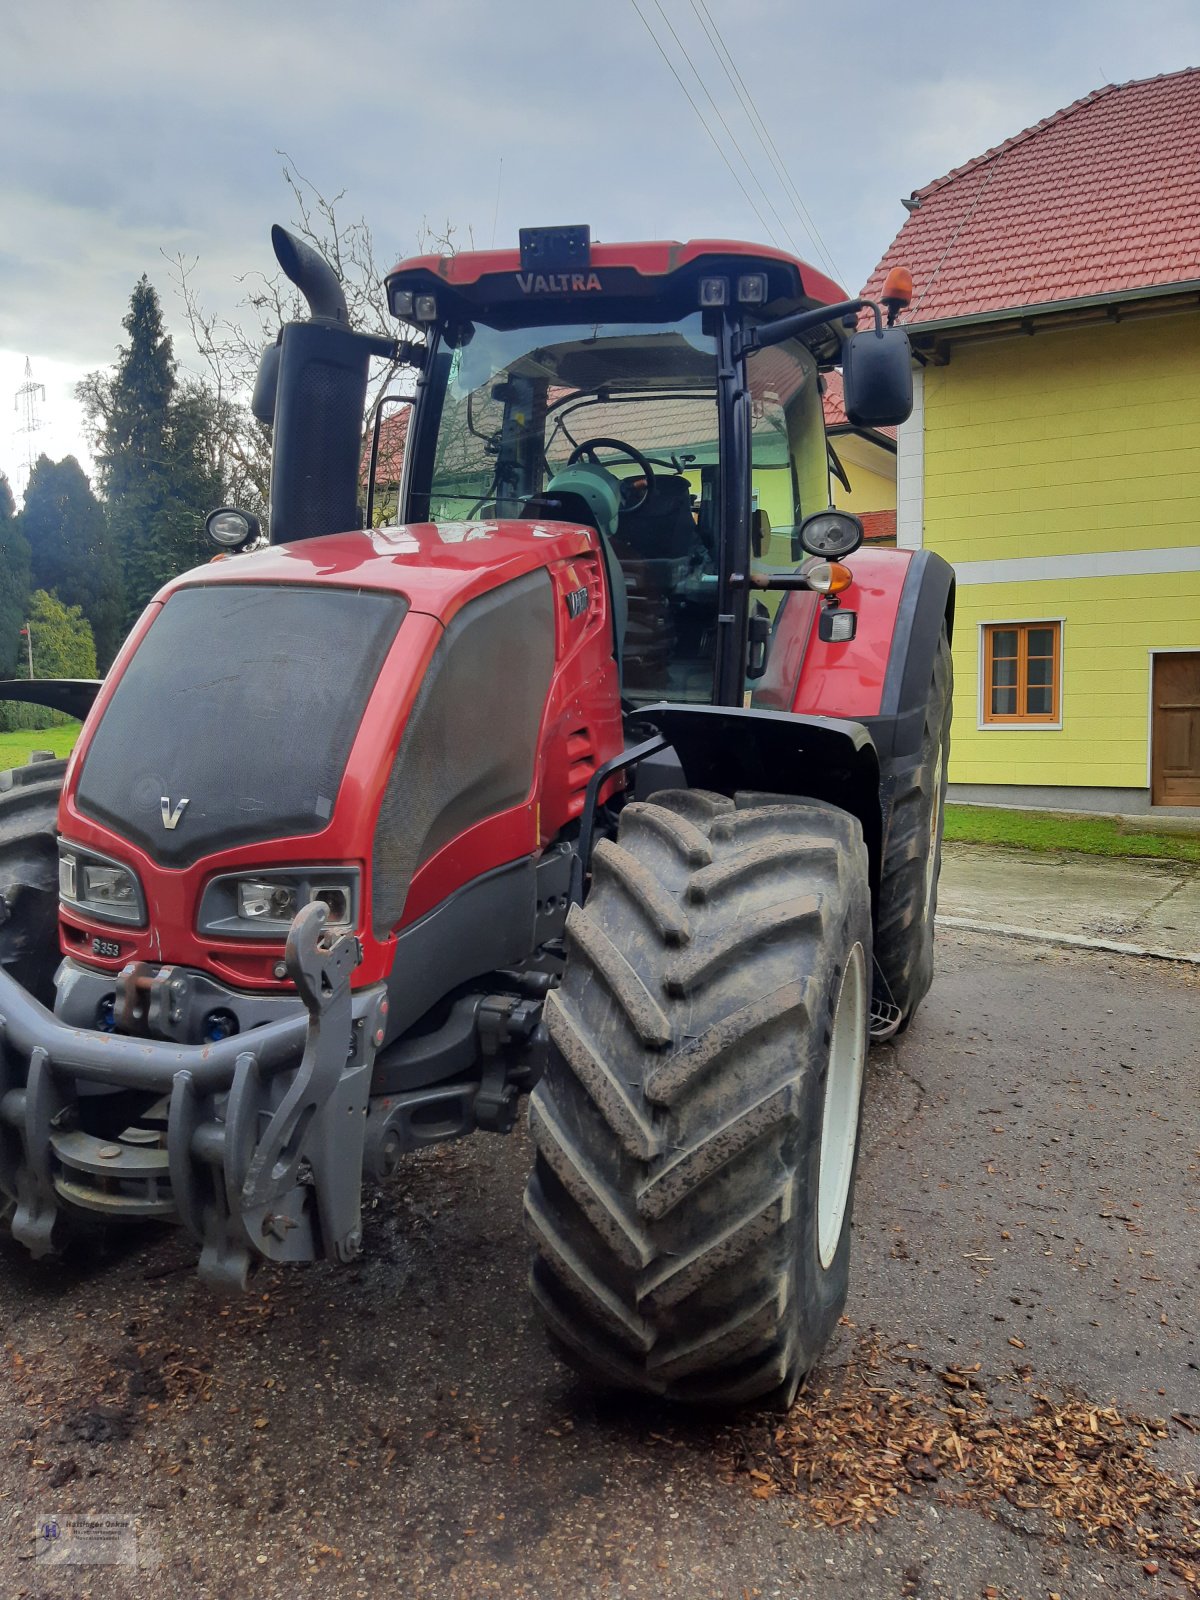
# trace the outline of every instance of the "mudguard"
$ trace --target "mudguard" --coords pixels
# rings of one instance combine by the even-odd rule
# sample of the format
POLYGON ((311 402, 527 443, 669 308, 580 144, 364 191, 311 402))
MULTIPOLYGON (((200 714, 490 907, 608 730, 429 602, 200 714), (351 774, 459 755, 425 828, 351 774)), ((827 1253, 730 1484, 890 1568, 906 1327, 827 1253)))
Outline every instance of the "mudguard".
POLYGON ((864 718, 865 725, 871 730, 881 761, 914 753, 920 748, 927 704, 941 629, 944 623, 950 640, 953 636, 955 577, 952 565, 933 551, 921 550, 912 554, 901 593, 877 717, 864 718))
POLYGON ((42 705, 82 720, 86 717, 102 685, 102 680, 72 679, 37 679, 32 680, 0 680, 0 700, 13 700, 42 705))
MULTIPOLYGON (((882 766, 920 748, 925 708, 942 625, 952 634, 955 578, 952 566, 933 551, 861 550, 850 562, 855 584, 842 596, 842 607, 857 614, 856 638, 845 642, 822 641, 818 635, 819 606, 814 609, 802 650, 789 640, 783 682, 772 682, 770 657, 766 682, 771 682, 769 705, 784 710, 779 697, 790 695, 790 710, 806 716, 851 719, 869 729, 882 766)), ((797 597, 789 595, 786 602, 791 609, 797 597)), ((775 632, 783 636, 782 620, 775 632)), ((756 703, 765 701, 756 691, 756 703)))
POLYGON ((637 720, 656 729, 672 748, 689 786, 731 794, 741 789, 821 799, 848 811, 860 821, 868 851, 872 896, 877 893, 882 855, 882 816, 880 804, 880 763, 871 735, 861 723, 833 718, 817 718, 765 710, 694 704, 658 704, 638 709, 637 720))

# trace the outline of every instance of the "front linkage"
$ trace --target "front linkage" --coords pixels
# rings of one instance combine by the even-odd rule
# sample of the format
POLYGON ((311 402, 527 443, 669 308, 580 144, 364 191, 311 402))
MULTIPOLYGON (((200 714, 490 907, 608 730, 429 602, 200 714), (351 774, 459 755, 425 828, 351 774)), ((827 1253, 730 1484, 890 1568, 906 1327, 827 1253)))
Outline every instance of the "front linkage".
MULTIPOLYGON (((305 1009, 294 1016, 204 1046, 148 1038, 67 1027, 0 970, 0 1189, 13 1204, 12 1234, 37 1258, 55 1250, 68 1217, 156 1218, 180 1221, 201 1243, 200 1274, 221 1287, 244 1288, 254 1257, 284 1262, 352 1258, 361 1248, 361 1185, 373 1063, 384 1033, 387 998, 382 983, 353 993, 349 982, 362 954, 357 938, 326 931, 327 908, 315 902, 299 912, 288 936, 285 964, 305 1009), (95 1092, 98 1085, 112 1092, 117 1116, 136 1103, 129 1127, 110 1127, 110 1137, 84 1130, 82 1110, 105 1113, 109 1102, 95 1092)), ((151 1004, 171 981, 169 972, 129 975, 151 1004)))

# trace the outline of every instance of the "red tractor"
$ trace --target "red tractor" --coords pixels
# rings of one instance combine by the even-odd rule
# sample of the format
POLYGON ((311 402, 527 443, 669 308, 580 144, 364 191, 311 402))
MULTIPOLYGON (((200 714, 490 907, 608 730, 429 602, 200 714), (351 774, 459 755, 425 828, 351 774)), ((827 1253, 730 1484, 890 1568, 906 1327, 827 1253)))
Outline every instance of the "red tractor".
POLYGON ((143 614, 103 683, 12 682, 2 692, 87 715, 73 757, 7 773, 0 797, 0 1178, 14 1239, 41 1257, 96 1219, 163 1218, 194 1234, 204 1277, 240 1287, 256 1261, 349 1260, 360 1250, 362 1177, 385 1178, 408 1151, 478 1130, 509 1132, 526 1091, 536 1156, 525 1199, 535 1299, 556 1349, 591 1378, 687 1401, 788 1401, 834 1327, 847 1293, 852 1200, 867 1042, 906 1026, 929 986, 950 707, 951 568, 930 552, 860 549, 862 525, 831 505, 821 373, 840 366, 852 424, 900 423, 911 408, 910 348, 894 321, 904 285, 871 306, 780 251, 724 241, 594 246, 586 228, 526 229, 516 250, 409 259, 386 280, 391 308, 410 335, 398 346, 351 330, 337 278, 320 257, 277 228, 276 255, 311 307, 264 356, 254 407, 275 429, 269 532, 230 507, 208 519, 228 557, 169 582, 143 614), (357 506, 368 360, 397 356, 416 374, 397 516, 380 527, 357 506))

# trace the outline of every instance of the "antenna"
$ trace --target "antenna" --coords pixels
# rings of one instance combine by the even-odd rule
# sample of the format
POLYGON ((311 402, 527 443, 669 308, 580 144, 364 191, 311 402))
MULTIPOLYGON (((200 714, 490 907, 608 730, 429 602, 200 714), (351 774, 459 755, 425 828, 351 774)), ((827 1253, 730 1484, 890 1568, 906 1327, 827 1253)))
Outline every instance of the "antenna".
POLYGON ((26 464, 24 477, 26 486, 33 469, 35 458, 35 435, 42 426, 38 408, 39 402, 45 403, 46 393, 44 385, 34 382, 30 359, 26 356, 24 382, 15 394, 14 409, 21 413, 22 421, 16 432, 26 436, 26 464))

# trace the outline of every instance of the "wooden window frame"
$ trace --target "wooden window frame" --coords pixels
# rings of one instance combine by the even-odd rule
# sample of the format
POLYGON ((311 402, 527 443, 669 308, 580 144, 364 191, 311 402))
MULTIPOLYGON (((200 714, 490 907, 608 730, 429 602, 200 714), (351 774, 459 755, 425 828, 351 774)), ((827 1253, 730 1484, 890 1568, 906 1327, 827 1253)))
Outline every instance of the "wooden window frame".
POLYGON ((1063 617, 987 621, 980 623, 979 712, 978 726, 981 730, 1012 729, 1054 731, 1062 729, 1063 617), (1053 669, 1051 682, 1052 700, 1050 713, 1032 714, 1020 710, 1012 714, 999 714, 991 712, 993 681, 993 639, 996 631, 1015 631, 1018 637, 1017 674, 1017 707, 1024 705, 1028 687, 1028 634, 1030 629, 1052 629, 1054 640, 1052 655, 1053 669))

